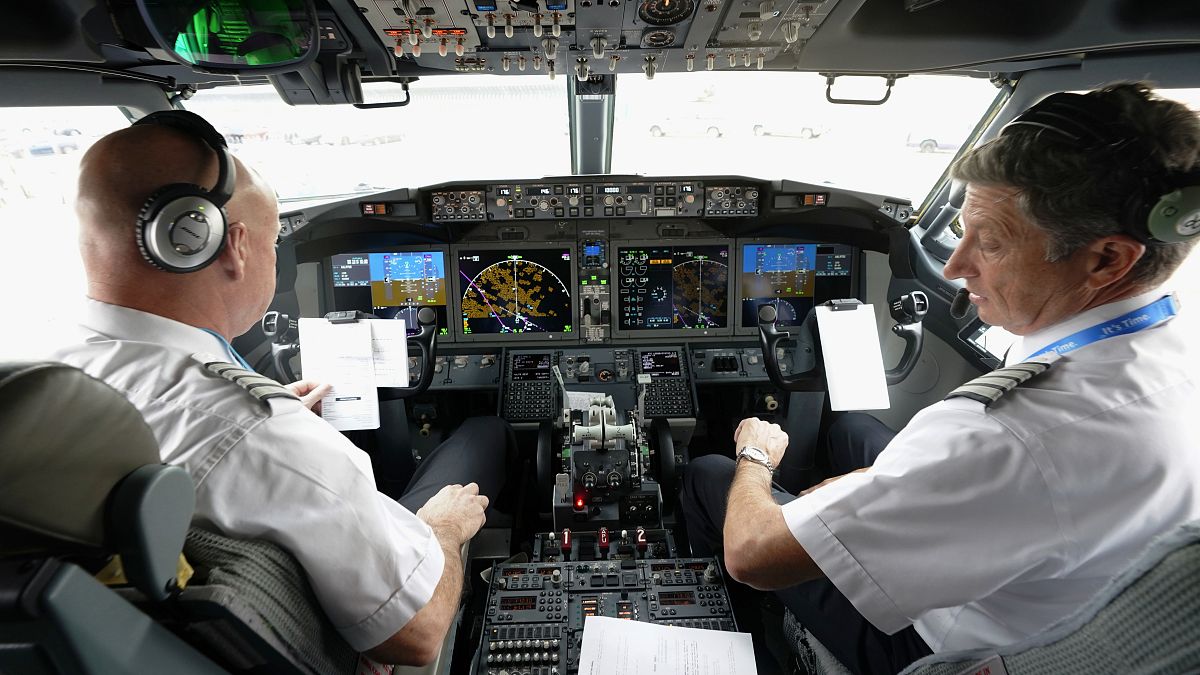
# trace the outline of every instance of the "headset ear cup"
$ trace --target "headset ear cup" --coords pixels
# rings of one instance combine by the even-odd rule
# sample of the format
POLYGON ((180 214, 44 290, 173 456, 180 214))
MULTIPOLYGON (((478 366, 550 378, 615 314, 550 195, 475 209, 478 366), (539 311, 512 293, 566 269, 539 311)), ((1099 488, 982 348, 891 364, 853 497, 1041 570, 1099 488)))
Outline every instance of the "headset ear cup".
POLYGON ((224 247, 227 236, 227 218, 224 209, 213 204, 207 191, 198 185, 178 183, 161 188, 149 196, 139 212, 135 229, 135 238, 142 257, 155 268, 171 273, 185 273, 200 270, 215 261, 224 247), (170 246, 171 226, 177 216, 198 209, 202 211, 208 230, 204 249, 199 255, 176 253, 170 246))
POLYGON ((1200 185, 1183 185, 1171 189, 1170 187, 1149 206, 1145 215, 1145 222, 1150 238, 1165 243, 1179 243, 1191 240, 1200 234, 1200 185))

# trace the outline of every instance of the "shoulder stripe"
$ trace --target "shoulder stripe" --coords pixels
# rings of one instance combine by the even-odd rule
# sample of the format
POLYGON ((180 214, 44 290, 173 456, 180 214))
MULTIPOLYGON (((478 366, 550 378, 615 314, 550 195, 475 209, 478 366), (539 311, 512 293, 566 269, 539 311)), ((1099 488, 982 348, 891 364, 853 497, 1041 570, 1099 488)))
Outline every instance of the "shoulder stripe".
POLYGON ((981 376, 959 387, 946 396, 944 400, 955 398, 967 398, 981 403, 986 407, 994 403, 1010 391, 1015 388, 1049 369, 1053 360, 1030 361, 999 369, 981 376))
POLYGON ((237 385, 255 398, 264 403, 273 398, 299 398, 275 380, 227 362, 213 361, 204 363, 205 369, 237 385))

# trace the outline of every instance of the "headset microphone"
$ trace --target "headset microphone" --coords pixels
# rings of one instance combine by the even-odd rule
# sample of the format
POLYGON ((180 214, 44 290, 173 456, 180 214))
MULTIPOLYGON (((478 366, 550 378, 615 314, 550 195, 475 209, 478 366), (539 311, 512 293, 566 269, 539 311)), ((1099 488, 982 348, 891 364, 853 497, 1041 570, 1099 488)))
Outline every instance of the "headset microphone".
POLYGON ((954 298, 953 298, 949 312, 950 316, 956 320, 963 319, 969 312, 971 305, 969 298, 970 292, 965 288, 960 288, 954 298))

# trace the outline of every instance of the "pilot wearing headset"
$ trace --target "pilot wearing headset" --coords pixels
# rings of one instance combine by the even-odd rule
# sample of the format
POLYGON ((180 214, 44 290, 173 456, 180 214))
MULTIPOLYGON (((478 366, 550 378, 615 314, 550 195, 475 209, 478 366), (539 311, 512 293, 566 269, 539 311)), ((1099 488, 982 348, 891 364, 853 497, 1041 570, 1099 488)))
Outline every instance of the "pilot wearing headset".
POLYGON ((1193 247, 1200 223, 1200 119, 1183 105, 1154 96, 1145 84, 1120 84, 1086 94, 1055 94, 1023 113, 994 140, 964 155, 952 172, 967 184, 962 240, 944 269, 946 278, 961 279, 982 320, 1020 336, 1007 355, 1007 366, 970 382, 916 415, 897 435, 866 415, 844 416, 829 433, 833 465, 849 472, 795 496, 772 489, 771 475, 786 451, 787 436, 777 425, 745 419, 735 432, 737 458, 703 456, 690 464, 682 498, 694 553, 704 555, 721 548, 731 576, 760 590, 773 590, 808 630, 854 672, 895 672, 928 653, 1002 645, 1036 634, 1079 607, 1129 564, 1153 537, 1200 516, 1200 396, 1193 373, 1194 339, 1174 317, 1179 308, 1173 296, 1161 288, 1193 247))
POLYGON ((251 372, 228 342, 255 325, 274 297, 278 210, 274 193, 264 180, 230 155, 220 134, 201 118, 185 111, 155 113, 98 141, 82 158, 77 207, 89 299, 81 324, 86 341, 57 355, 122 392, 140 410, 159 442, 163 461, 187 468, 196 486, 195 524, 233 536, 269 540, 291 551, 302 565, 327 616, 351 646, 384 663, 425 664, 435 658, 461 599, 463 546, 484 525, 486 507, 497 498, 504 479, 509 428, 497 418, 472 418, 423 462, 398 503, 377 491, 369 457, 312 411, 329 388, 305 381, 285 387, 251 372))

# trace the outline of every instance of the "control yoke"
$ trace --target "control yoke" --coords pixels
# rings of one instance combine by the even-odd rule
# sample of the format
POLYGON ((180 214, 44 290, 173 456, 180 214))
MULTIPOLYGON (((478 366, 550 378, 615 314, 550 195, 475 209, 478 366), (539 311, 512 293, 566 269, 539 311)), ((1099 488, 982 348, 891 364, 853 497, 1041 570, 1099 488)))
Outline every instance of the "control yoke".
MULTIPOLYGON (((905 340, 905 349, 897 365, 884 373, 888 385, 894 385, 904 380, 911 372, 919 359, 923 345, 923 328, 922 321, 929 308, 928 297, 921 291, 913 291, 898 298, 890 303, 890 314, 895 323, 891 332, 905 340)), ((779 366, 776 350, 780 342, 791 337, 790 332, 779 330, 776 325, 778 315, 775 306, 766 303, 758 309, 758 322, 765 369, 773 384, 783 391, 797 391, 810 388, 817 378, 812 375, 796 375, 784 376, 779 366)), ((858 301, 839 301, 845 303, 858 301)))
MULTIPOLYGON (((421 307, 417 313, 418 334, 408 337, 410 349, 415 344, 420 353, 421 375, 416 383, 407 387, 381 388, 381 399, 389 400, 417 395, 426 391, 432 382, 435 367, 437 330, 435 311, 429 307, 421 307)), ((271 338, 272 359, 276 374, 290 382, 298 379, 290 366, 290 359, 300 352, 296 320, 283 313, 272 311, 265 314, 260 323, 260 327, 264 334, 271 338)), ((352 322, 362 319, 378 319, 375 315, 359 311, 329 312, 325 318, 334 323, 352 322)))
POLYGON ((291 383, 297 379, 290 366, 290 361, 299 351, 297 324, 296 320, 283 313, 275 311, 268 311, 260 321, 260 327, 263 333, 271 340, 270 345, 273 366, 277 377, 282 378, 291 383))

